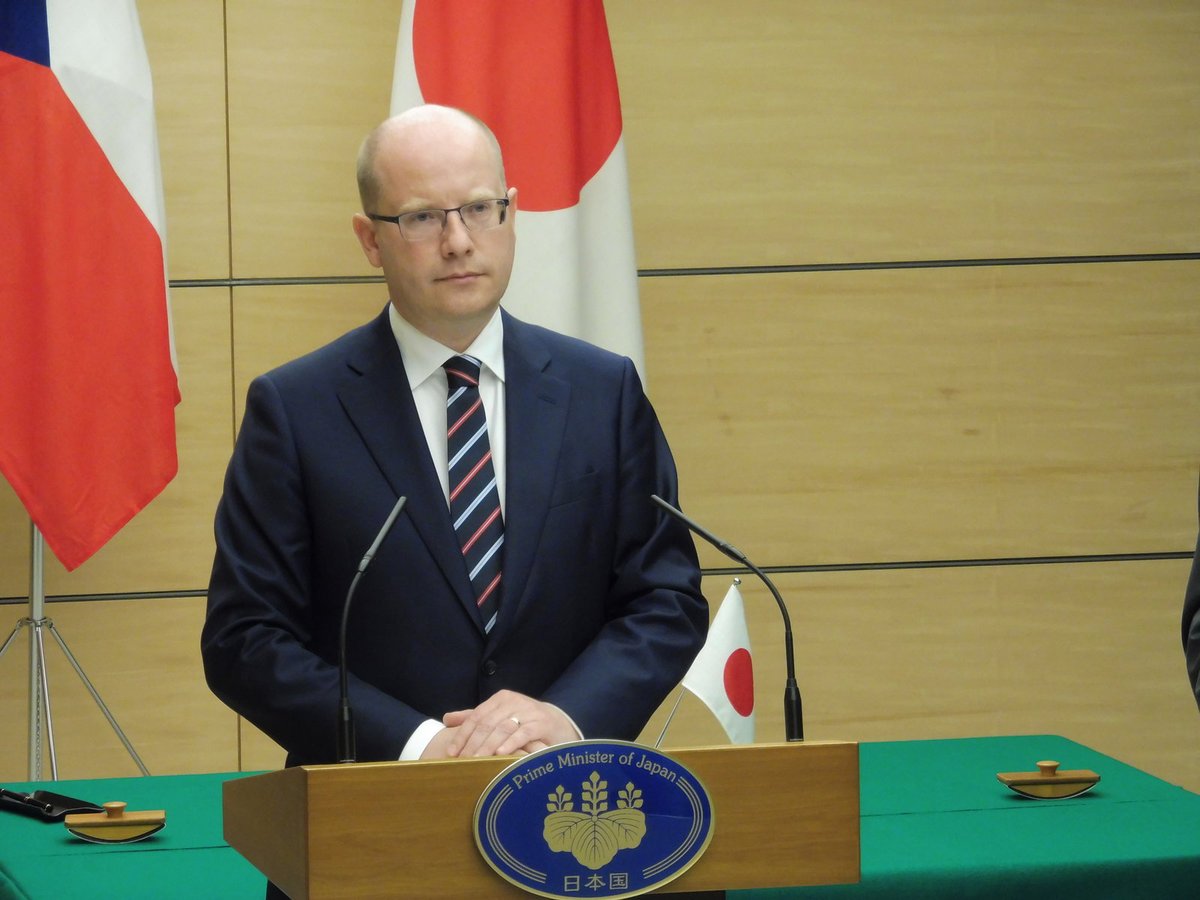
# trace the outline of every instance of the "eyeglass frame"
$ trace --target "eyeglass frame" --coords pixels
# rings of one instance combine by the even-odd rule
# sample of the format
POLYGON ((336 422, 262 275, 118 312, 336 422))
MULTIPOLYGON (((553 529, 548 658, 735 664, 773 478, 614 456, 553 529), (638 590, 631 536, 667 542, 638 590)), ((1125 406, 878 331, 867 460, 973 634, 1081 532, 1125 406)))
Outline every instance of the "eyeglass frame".
POLYGON ((427 238, 409 238, 400 223, 401 218, 420 213, 442 212, 445 217, 442 223, 441 234, 445 231, 451 213, 458 213, 461 222, 466 230, 472 233, 477 233, 501 226, 505 223, 507 216, 507 211, 512 201, 508 198, 482 198, 470 201, 454 208, 422 208, 391 216, 366 213, 367 218, 374 221, 390 222, 396 225, 402 237, 408 242, 419 242, 433 238, 432 234, 427 238), (466 207, 481 202, 496 203, 500 205, 500 216, 498 222, 483 229, 475 229, 467 222, 461 211, 466 207))

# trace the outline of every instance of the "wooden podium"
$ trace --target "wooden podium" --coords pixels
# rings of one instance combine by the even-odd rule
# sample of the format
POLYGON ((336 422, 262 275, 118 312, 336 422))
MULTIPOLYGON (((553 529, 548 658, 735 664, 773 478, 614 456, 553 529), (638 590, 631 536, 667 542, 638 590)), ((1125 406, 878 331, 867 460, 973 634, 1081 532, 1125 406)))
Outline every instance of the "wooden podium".
MULTIPOLYGON (((460 900, 464 897, 515 898, 531 896, 506 881, 487 866, 474 843, 471 821, 478 798, 512 758, 483 759, 300 767, 227 781, 224 785, 224 835, 227 842, 295 900, 384 897, 460 900)), ((859 805, 858 744, 842 742, 810 742, 669 750, 667 754, 689 769, 708 791, 713 805, 715 828, 708 850, 689 870, 654 894, 858 882, 859 876, 859 805)))

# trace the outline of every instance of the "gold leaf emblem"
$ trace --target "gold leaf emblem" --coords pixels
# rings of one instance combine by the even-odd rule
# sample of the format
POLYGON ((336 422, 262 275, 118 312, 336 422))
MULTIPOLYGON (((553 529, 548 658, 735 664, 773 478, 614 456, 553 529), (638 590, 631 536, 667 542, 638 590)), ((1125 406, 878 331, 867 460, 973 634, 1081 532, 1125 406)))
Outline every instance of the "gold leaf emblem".
POLYGON ((608 783, 594 772, 581 786, 581 810, 576 813, 573 795, 560 785, 548 796, 547 809, 549 813, 544 821, 543 837, 552 852, 569 852, 581 864, 592 870, 600 869, 612 860, 619 850, 637 848, 646 832, 642 793, 631 781, 619 792, 616 808, 609 809, 608 783))

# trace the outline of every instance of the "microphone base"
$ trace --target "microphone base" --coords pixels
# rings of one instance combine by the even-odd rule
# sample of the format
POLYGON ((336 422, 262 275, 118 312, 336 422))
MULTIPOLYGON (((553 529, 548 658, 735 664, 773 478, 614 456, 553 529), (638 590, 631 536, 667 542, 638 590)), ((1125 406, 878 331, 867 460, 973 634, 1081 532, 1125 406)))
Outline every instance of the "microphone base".
POLYGON ((786 685, 784 697, 785 731, 787 742, 800 742, 804 740, 803 733, 803 722, 800 692, 794 678, 789 678, 786 685))
POLYGON ((343 700, 340 710, 337 754, 339 763, 356 763, 356 736, 352 711, 347 700, 343 700))

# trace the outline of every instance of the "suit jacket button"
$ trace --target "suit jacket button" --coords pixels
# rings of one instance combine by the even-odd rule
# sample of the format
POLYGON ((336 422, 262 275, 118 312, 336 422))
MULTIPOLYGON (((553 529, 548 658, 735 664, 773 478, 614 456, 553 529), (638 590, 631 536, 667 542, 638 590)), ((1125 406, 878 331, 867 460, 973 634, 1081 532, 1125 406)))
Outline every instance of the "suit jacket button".
POLYGON ((485 675, 490 676, 495 675, 499 667, 495 661, 488 659, 483 666, 483 671, 485 675))

